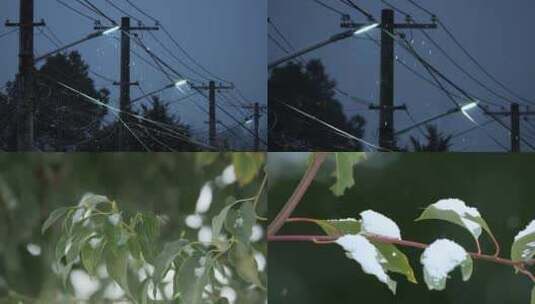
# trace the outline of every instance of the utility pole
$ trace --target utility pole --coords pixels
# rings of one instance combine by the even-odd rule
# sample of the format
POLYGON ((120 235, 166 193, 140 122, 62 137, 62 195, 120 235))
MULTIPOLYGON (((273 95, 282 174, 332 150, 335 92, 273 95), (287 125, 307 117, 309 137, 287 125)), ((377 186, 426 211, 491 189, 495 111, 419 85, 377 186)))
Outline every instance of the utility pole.
POLYGON ((259 120, 261 116, 259 111, 266 109, 266 107, 264 106, 259 106, 261 105, 257 102, 256 102, 251 105, 247 106, 243 106, 244 109, 253 110, 253 114, 252 116, 254 127, 254 133, 255 137, 254 144, 254 151, 259 151, 260 138, 259 135, 259 120))
MULTIPOLYGON (((159 30, 158 26, 150 27, 140 25, 134 27, 130 25, 130 17, 122 17, 120 26, 121 36, 121 52, 120 75, 120 82, 115 82, 114 85, 118 85, 120 88, 120 102, 119 107, 120 111, 119 118, 123 123, 127 124, 129 118, 127 114, 131 112, 130 87, 139 84, 138 82, 131 82, 130 75, 130 31, 140 31, 159 30)), ((127 146, 127 138, 128 130, 122 126, 119 128, 118 139, 118 151, 124 151, 129 149, 127 146)), ((110 27, 105 27, 97 25, 93 28, 96 30, 103 30, 110 29, 110 27)))
POLYGON ((16 125, 17 151, 30 151, 34 150, 34 103, 35 103, 33 74, 34 70, 34 27, 44 26, 45 24, 43 20, 37 23, 34 22, 34 0, 20 0, 19 17, 19 23, 14 23, 7 20, 5 24, 6 27, 20 27, 19 42, 19 71, 17 77, 18 94, 17 95, 18 99, 16 111, 17 122, 16 125))
POLYGON ((520 143, 520 116, 528 116, 535 115, 535 111, 530 111, 529 109, 525 111, 520 111, 519 103, 511 103, 510 111, 493 112, 488 111, 484 111, 486 115, 493 116, 511 116, 511 135, 510 133, 511 141, 511 152, 521 152, 520 143))
POLYGON ((215 81, 209 81, 208 86, 204 85, 200 86, 196 86, 192 85, 191 87, 196 90, 209 90, 209 110, 208 115, 209 121, 208 119, 209 127, 209 146, 216 146, 216 122, 217 124, 216 115, 216 90, 233 89, 234 87, 233 85, 229 86, 225 86, 221 84, 216 86, 215 81))
MULTIPOLYGON (((381 36, 380 91, 380 102, 379 106, 371 105, 370 109, 375 110, 379 110, 379 145, 383 150, 387 151, 395 149, 394 124, 394 112, 397 110, 405 110, 407 106, 395 106, 394 101, 394 67, 395 63, 394 46, 395 29, 435 29, 437 26, 435 22, 428 24, 420 24, 412 22, 408 17, 405 23, 395 23, 394 11, 390 9, 383 9, 382 12, 380 28, 382 29, 381 36)), ((355 23, 343 18, 341 26, 345 28, 358 28, 364 25, 355 23)))

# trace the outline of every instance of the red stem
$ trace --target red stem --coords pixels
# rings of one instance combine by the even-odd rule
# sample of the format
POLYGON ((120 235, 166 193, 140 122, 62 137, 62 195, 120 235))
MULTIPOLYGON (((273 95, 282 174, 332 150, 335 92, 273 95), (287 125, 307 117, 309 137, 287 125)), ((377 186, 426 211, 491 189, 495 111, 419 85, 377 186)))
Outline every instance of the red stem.
MULTIPOLYGON (((535 264, 535 260, 519 261, 514 261, 492 255, 480 254, 472 252, 468 252, 472 257, 472 258, 496 263, 516 267, 521 272, 529 276, 530 278, 535 279, 531 273, 525 269, 524 265, 530 265, 535 264)), ((308 241, 320 244, 333 244, 341 236, 312 235, 284 235, 282 236, 268 236, 268 241, 308 241)), ((393 244, 408 247, 423 249, 428 248, 428 244, 412 241, 395 239, 377 235, 366 235, 367 238, 371 240, 387 244, 393 244)))
POLYGON ((313 159, 306 171, 297 187, 291 196, 283 207, 279 212, 273 221, 268 228, 268 235, 274 235, 277 233, 300 202, 305 193, 317 174, 321 166, 325 160, 329 152, 318 152, 314 154, 313 159))

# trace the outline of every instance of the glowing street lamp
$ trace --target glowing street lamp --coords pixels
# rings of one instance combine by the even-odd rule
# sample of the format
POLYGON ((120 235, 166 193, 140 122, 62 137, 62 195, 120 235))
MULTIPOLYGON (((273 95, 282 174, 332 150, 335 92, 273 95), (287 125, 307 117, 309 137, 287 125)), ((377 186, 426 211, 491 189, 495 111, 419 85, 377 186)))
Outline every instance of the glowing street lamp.
POLYGON ((352 37, 356 35, 360 35, 380 26, 380 23, 373 23, 371 24, 362 26, 356 30, 351 29, 334 35, 323 41, 284 57, 268 64, 268 71, 283 63, 310 52, 336 42, 342 40, 352 37))
POLYGON ((188 86, 188 81, 184 79, 183 79, 175 82, 174 86, 182 93, 184 93, 184 88, 188 86))
POLYGON ((475 102, 468 103, 462 106, 461 107, 461 111, 463 114, 465 116, 471 121, 475 123, 476 123, 474 119, 468 114, 468 110, 469 111, 477 107, 479 102, 480 101, 473 101, 475 102))
POLYGON ((103 33, 101 34, 106 36, 111 34, 119 30, 120 28, 120 26, 117 26, 113 27, 102 32, 103 33))
POLYGON ((372 23, 374 24, 367 25, 360 28, 354 31, 353 35, 358 35, 363 34, 370 31, 371 30, 376 28, 380 26, 380 24, 378 23, 372 23))

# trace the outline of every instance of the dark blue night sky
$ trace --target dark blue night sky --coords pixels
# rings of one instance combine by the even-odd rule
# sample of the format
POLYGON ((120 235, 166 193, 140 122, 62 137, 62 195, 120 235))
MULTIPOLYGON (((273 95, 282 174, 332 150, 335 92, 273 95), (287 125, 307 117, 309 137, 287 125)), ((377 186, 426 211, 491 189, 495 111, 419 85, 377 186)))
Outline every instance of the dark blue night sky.
MULTIPOLYGON (((159 20, 188 52, 209 71, 217 76, 233 82, 247 99, 253 102, 266 103, 267 96, 266 85, 266 5, 265 1, 233 0, 220 1, 208 0, 199 0, 179 1, 157 0, 145 1, 133 0, 134 3, 159 20)), ((93 23, 67 9, 54 0, 35 0, 35 20, 43 18, 47 24, 63 43, 71 42, 93 31, 93 23)), ((81 52, 83 57, 93 70, 113 79, 119 79, 119 43, 112 38, 98 38, 75 48, 81 52)), ((174 108, 177 116, 192 126, 194 132, 203 135, 207 129, 207 115, 193 104, 199 103, 203 108, 207 109, 207 101, 199 96, 176 104, 174 108)), ((13 79, 17 71, 18 34, 14 33, 0 39, 2 48, 0 82, 2 88, 6 81, 13 79)), ((132 55, 132 81, 139 81, 146 92, 158 89, 169 83, 165 76, 132 55)), ((201 78, 182 66, 170 56, 146 33, 141 33, 145 43, 148 47, 180 72, 194 79, 201 78)), ((19 0, 1 0, 0 5, 0 19, 16 21, 18 17, 19 0)), ((35 49, 38 55, 56 48, 36 29, 35 49)), ((199 71, 201 70, 179 52, 169 39, 161 31, 156 33, 159 39, 192 67, 199 71)), ((134 16, 140 18, 149 26, 155 23, 138 13, 123 0, 112 0, 115 4, 134 16)), ((122 15, 104 0, 90 1, 118 21, 122 15)), ((114 99, 118 97, 118 88, 98 78, 94 77, 98 87, 108 86, 114 99)), ((167 101, 179 99, 181 95, 172 89, 160 94, 161 98, 167 101)), ((228 104, 225 108, 241 120, 245 120, 245 114, 228 104)), ((222 113, 218 113, 218 119, 230 126, 237 125, 222 113)), ((88 14, 92 14, 72 0, 62 0, 88 14)), ((151 60, 139 47, 132 43, 134 50, 151 60)), ((132 99, 142 94, 135 86, 132 90, 132 99)), ((237 92, 226 92, 226 96, 230 101, 231 95, 238 96, 237 92)), ((5 32, 9 29, 1 29, 0 34, 5 32)), ((220 101, 222 106, 226 105, 224 101, 220 101)), ((218 131, 223 131, 220 125, 218 131)), ((104 18, 99 18, 104 23, 104 18)))
MULTIPOLYGON (((533 29, 531 14, 535 8, 535 1, 470 0, 426 1, 421 0, 416 1, 436 14, 449 28, 463 45, 484 65, 486 69, 518 94, 533 101, 533 85, 535 78, 534 60, 535 44, 531 38, 533 29)), ((349 39, 308 54, 307 59, 320 58, 326 66, 327 72, 339 83, 339 88, 366 101, 377 102, 379 91, 379 49, 373 42, 360 39, 349 39)), ((339 27, 340 17, 310 0, 269 0, 268 14, 298 50, 343 30, 339 27)), ((415 120, 419 121, 451 109, 453 105, 442 92, 421 80, 397 63, 395 70, 395 104, 407 104, 415 120)), ((407 36, 414 39, 414 45, 418 52, 450 78, 474 95, 508 107, 508 102, 497 98, 460 72, 418 31, 406 31, 407 36)), ((449 54, 471 73, 500 94, 510 96, 478 70, 440 28, 427 31, 449 54)), ((455 138, 452 149, 456 151, 504 151, 480 130, 455 138)), ((377 144, 378 113, 340 96, 339 100, 343 102, 348 116, 360 113, 367 119, 366 139, 377 144)), ((461 113, 435 122, 440 130, 448 134, 454 134, 474 126, 461 113)), ((409 12, 417 22, 430 22, 430 17, 404 0, 389 0, 392 4, 409 12)), ((487 132, 493 135, 504 145, 509 147, 509 132, 494 122, 488 126, 487 132)), ((521 121, 521 133, 527 141, 535 144, 535 116, 529 122, 521 121)), ((380 19, 380 10, 386 7, 377 0, 354 1, 380 19)), ((396 53, 399 58, 429 78, 423 67, 409 56, 401 47, 396 47, 396 53)), ((353 21, 366 21, 362 15, 334 0, 322 1, 351 14, 353 21)), ((404 112, 396 112, 395 126, 397 130, 413 124, 404 112)), ((268 62, 285 55, 274 43, 268 42, 268 62)), ((482 123, 489 119, 477 108, 472 114, 477 122, 482 123)), ((401 145, 407 144, 409 136, 401 136, 401 145)), ((405 17, 397 12, 396 19, 400 23, 405 17)), ((375 38, 379 38, 379 30, 369 33, 375 38)), ((419 136, 418 130, 414 130, 410 135, 419 136)), ((509 118, 501 118, 509 126, 509 118)), ((269 33, 277 34, 271 28, 269 33)), ((527 147, 523 145, 523 150, 528 151, 527 147)), ((501 110, 495 107, 491 110, 501 110)))

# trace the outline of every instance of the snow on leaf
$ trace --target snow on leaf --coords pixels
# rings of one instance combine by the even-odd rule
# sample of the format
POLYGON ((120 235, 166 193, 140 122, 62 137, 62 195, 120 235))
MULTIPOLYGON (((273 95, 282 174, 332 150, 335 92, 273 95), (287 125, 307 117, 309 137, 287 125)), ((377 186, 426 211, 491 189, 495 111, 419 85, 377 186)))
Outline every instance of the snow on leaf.
POLYGON ((345 249, 348 257, 354 260, 361 265, 363 271, 368 274, 374 275, 380 281, 386 284, 393 293, 395 293, 397 284, 389 277, 383 264, 386 260, 372 243, 362 235, 344 235, 336 240, 336 243, 345 249))
POLYGON ((427 285, 430 290, 441 290, 445 289, 448 275, 452 270, 458 266, 461 266, 462 275, 464 281, 468 280, 471 276, 473 264, 470 256, 463 247, 452 241, 447 239, 438 239, 426 248, 421 257, 421 262, 424 267, 424 279, 427 285))
POLYGON ((378 235, 396 239, 401 239, 400 230, 396 223, 389 218, 383 215, 372 210, 367 210, 360 213, 362 225, 362 231, 366 233, 378 235))
POLYGON ((527 225, 525 229, 521 231, 515 236, 511 251, 511 259, 514 261, 518 261, 531 259, 535 254, 535 219, 527 225))
POLYGON ((427 207, 416 221, 434 219, 447 221, 456 224, 465 228, 471 233, 473 237, 477 240, 481 234, 482 229, 486 231, 491 237, 493 235, 485 220, 481 216, 479 212, 476 208, 468 207, 463 200, 453 199, 449 199, 442 199, 435 203, 427 207))

